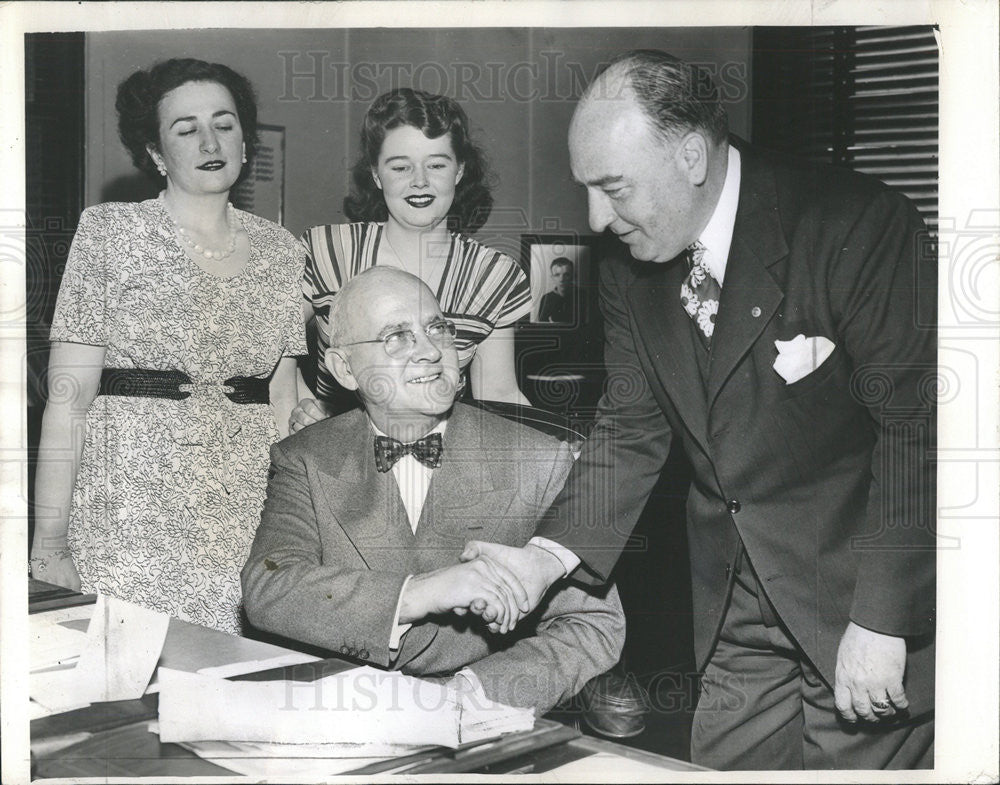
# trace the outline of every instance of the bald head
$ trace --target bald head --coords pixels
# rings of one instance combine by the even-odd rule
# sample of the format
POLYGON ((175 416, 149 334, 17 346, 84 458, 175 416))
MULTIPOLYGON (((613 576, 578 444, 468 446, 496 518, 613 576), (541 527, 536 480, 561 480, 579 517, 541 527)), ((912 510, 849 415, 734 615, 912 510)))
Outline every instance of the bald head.
POLYGON ((359 335, 358 328, 362 326, 377 300, 381 297, 398 295, 418 301, 422 299, 436 302, 433 294, 423 281, 409 273, 394 267, 374 266, 348 280, 334 299, 330 311, 330 346, 335 347, 358 340, 365 340, 373 336, 359 335))
POLYGON ((701 131, 711 144, 724 144, 728 134, 728 121, 725 109, 721 103, 719 91, 709 71, 701 65, 687 63, 664 52, 656 50, 635 50, 619 55, 588 87, 581 101, 581 107, 593 100, 619 100, 625 98, 636 101, 658 133, 667 139, 674 139, 691 130, 701 131))
POLYGON ((622 139, 641 139, 645 145, 662 144, 665 140, 633 90, 626 73, 620 69, 612 66, 595 79, 588 87, 574 112, 569 129, 569 136, 571 151, 574 142, 583 136, 596 134, 605 137, 608 144, 621 148, 621 154, 627 156, 628 152, 621 143, 622 139))
POLYGON ((460 374, 453 333, 440 328, 447 323, 431 290, 418 278, 397 268, 376 266, 350 279, 335 297, 331 309, 331 348, 327 350, 325 361, 332 375, 346 389, 357 391, 371 419, 383 432, 407 442, 426 434, 449 410, 460 387, 460 374))
POLYGON ((628 77, 627 71, 620 66, 612 65, 600 73, 587 87, 582 95, 575 114, 589 110, 596 102, 635 101, 637 97, 628 77))

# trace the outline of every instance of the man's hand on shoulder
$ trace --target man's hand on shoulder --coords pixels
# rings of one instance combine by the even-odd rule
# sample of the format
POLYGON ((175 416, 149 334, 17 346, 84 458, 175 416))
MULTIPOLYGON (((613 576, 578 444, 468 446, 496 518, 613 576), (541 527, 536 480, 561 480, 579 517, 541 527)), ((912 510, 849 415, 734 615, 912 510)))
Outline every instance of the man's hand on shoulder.
MULTIPOLYGON (((519 600, 519 608, 522 616, 534 610, 553 583, 565 576, 565 568, 557 557, 547 550, 532 544, 516 547, 478 541, 470 541, 460 557, 465 562, 484 558, 512 573, 524 591, 524 601, 519 600)), ((490 629, 496 631, 491 623, 490 629)))
POLYGON ((850 622, 840 643, 837 660, 834 695, 837 710, 848 722, 855 722, 859 717, 872 723, 892 716, 898 711, 908 707, 908 701, 902 684, 906 662, 906 646, 904 638, 875 632, 850 622))

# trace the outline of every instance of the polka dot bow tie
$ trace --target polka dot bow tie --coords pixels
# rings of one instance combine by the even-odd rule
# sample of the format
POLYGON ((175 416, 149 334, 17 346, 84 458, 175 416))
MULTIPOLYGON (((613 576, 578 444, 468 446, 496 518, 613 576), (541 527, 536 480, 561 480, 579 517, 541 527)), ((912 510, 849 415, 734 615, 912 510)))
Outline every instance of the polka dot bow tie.
POLYGON ((441 433, 433 433, 414 442, 405 444, 393 438, 379 435, 375 437, 374 450, 377 470, 384 473, 390 470, 397 461, 407 454, 411 454, 419 461, 430 468, 436 468, 440 466, 443 449, 442 437, 441 433))
POLYGON ((690 271, 681 286, 680 295, 681 304, 698 327, 698 334, 706 348, 710 347, 715 325, 721 291, 721 287, 709 271, 705 263, 705 246, 697 241, 686 249, 690 271))

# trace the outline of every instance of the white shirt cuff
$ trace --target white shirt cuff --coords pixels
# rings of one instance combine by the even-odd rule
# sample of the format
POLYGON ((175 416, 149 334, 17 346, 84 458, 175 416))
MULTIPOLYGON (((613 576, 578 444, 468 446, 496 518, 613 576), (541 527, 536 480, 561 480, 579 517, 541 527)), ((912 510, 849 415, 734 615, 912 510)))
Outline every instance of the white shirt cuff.
POLYGON ((547 551, 557 558, 563 566, 565 571, 563 577, 567 576, 580 565, 581 561, 577 555, 567 548, 555 542, 543 537, 531 537, 528 544, 534 545, 547 551))
POLYGON ((402 598, 410 579, 414 576, 408 575, 403 584, 400 591, 395 612, 393 619, 393 627, 391 631, 388 645, 392 656, 397 652, 401 644, 401 637, 413 626, 409 623, 401 624, 398 622, 401 609, 402 598))

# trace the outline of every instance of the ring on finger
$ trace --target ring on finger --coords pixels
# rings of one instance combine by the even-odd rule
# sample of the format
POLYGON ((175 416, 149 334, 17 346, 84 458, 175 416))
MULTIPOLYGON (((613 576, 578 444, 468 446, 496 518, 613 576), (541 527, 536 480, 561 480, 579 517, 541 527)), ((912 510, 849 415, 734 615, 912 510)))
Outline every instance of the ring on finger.
POLYGON ((890 702, 887 700, 877 700, 873 698, 870 698, 870 703, 874 711, 879 712, 884 712, 889 710, 890 706, 890 702))

